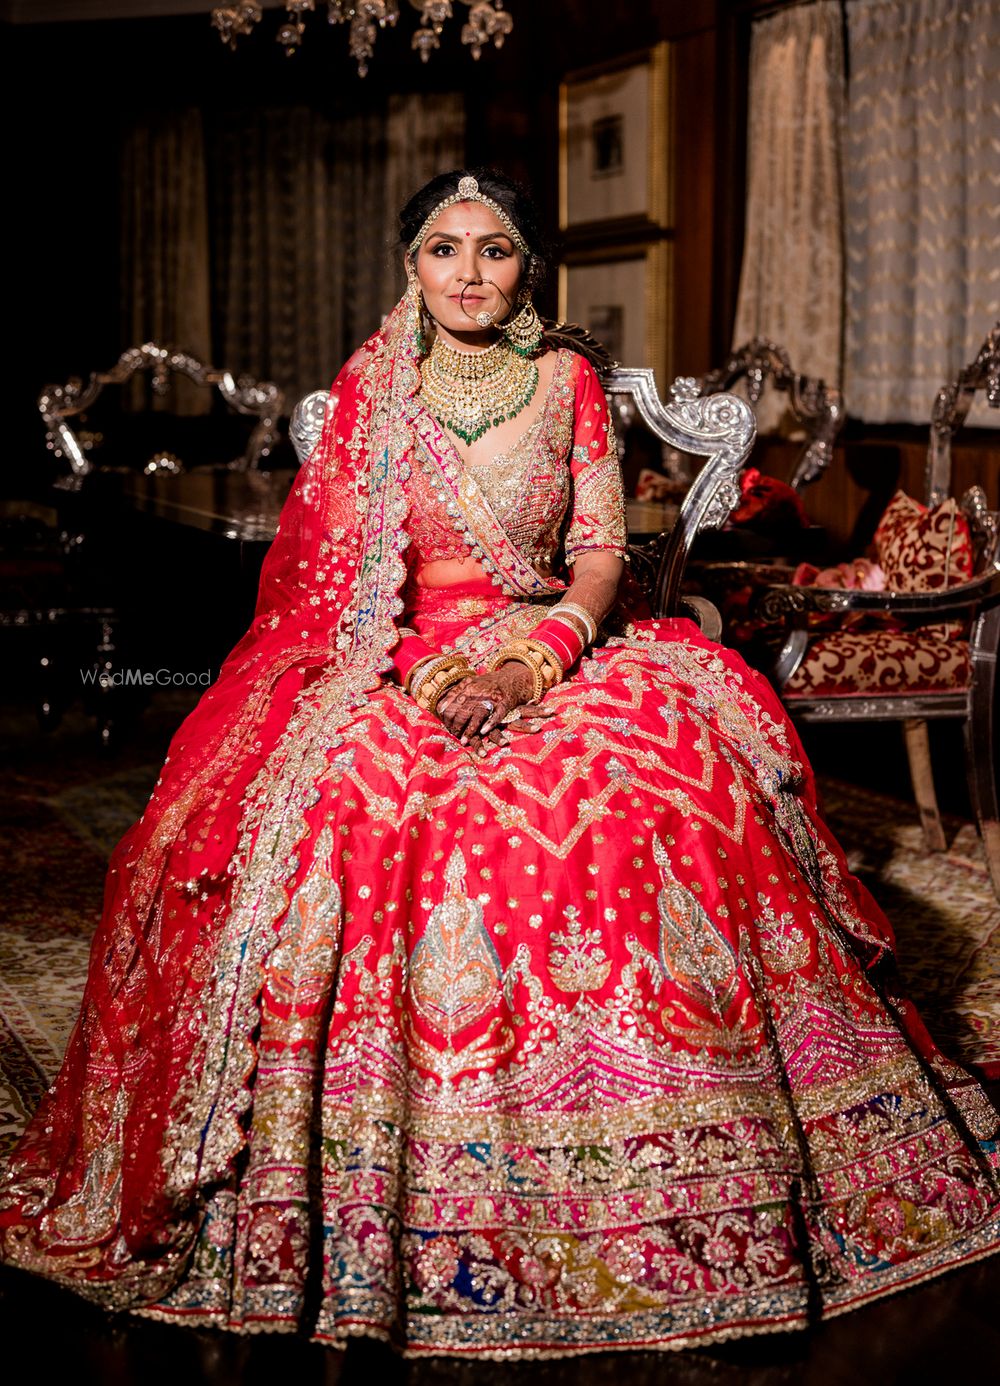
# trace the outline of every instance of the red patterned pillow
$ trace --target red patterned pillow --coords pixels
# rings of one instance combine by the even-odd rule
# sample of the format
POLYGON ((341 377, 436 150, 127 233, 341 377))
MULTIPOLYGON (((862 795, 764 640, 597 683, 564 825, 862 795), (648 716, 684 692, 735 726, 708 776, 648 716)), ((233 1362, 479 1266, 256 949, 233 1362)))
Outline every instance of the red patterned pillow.
POLYGON ((812 645, 802 663, 781 691, 788 700, 805 697, 896 696, 902 694, 929 693, 960 690, 968 686, 970 666, 968 641, 954 639, 947 628, 940 624, 917 631, 837 631, 822 635, 812 645))
POLYGON ((973 573, 973 551, 968 523, 954 499, 950 498, 931 510, 899 490, 892 499, 879 524, 875 537, 879 563, 884 573, 886 590, 901 592, 927 591, 950 587, 970 579, 973 573))

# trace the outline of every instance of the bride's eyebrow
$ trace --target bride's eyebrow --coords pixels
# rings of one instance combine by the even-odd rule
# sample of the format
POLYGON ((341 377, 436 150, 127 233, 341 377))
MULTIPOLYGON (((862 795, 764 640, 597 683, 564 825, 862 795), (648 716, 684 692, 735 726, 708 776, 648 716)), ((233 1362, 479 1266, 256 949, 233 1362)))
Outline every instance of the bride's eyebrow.
MULTIPOLYGON (((511 237, 502 231, 481 234, 473 238, 479 243, 483 243, 502 239, 513 245, 511 237)), ((459 245, 465 237, 456 235, 452 233, 434 232, 428 238, 428 240, 439 240, 452 242, 459 245)))

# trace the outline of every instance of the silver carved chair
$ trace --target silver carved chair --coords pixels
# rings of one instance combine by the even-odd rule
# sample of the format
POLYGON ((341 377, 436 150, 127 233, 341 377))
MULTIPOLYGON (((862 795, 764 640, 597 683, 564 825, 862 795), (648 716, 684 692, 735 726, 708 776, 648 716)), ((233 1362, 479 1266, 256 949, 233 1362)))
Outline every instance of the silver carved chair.
MULTIPOLYGON (((697 379, 699 395, 709 396, 743 386, 751 408, 756 412, 767 386, 786 402, 797 432, 804 435, 802 446, 788 473, 787 483, 797 495, 822 478, 833 461, 835 441, 847 418, 841 393, 821 379, 795 372, 784 347, 758 336, 733 350, 723 365, 697 379)), ((783 554, 779 539, 743 530, 726 536, 733 543, 722 546, 715 540, 710 551, 697 554, 688 574, 690 586, 703 593, 722 610, 725 640, 741 648, 754 660, 767 662, 771 652, 756 648, 760 639, 745 622, 746 610, 769 584, 789 581, 795 560, 805 554, 783 554)), ((817 531, 804 531, 801 539, 815 545, 817 531)))
MULTIPOLYGON (((198 385, 217 389, 222 399, 237 414, 257 418, 242 455, 227 465, 234 470, 253 470, 271 453, 278 436, 277 420, 283 409, 284 393, 271 381, 259 381, 202 363, 193 356, 169 346, 149 342, 125 351, 108 371, 92 372, 86 381, 76 376, 62 385, 47 385, 39 396, 38 407, 46 427, 46 445, 55 457, 67 461, 70 473, 63 483, 66 490, 79 486, 80 479, 94 470, 95 463, 90 455, 94 441, 93 435, 75 429, 72 422, 92 408, 107 386, 123 386, 141 372, 150 371, 153 393, 162 396, 168 391, 171 373, 183 376, 198 385)), ((183 464, 170 454, 158 453, 147 462, 146 471, 183 471, 183 464)))
MULTIPOLYGON (((928 850, 944 850, 946 845, 935 792, 927 725, 929 719, 958 719, 963 723, 968 785, 994 888, 1000 898, 1000 821, 996 776, 996 669, 1000 627, 1000 512, 989 510, 983 489, 975 486, 958 503, 969 525, 974 568, 970 579, 928 591, 833 590, 819 587, 773 586, 760 598, 759 613, 766 621, 783 625, 784 637, 777 663, 776 681, 791 715, 804 722, 902 721, 914 793, 928 850), (831 697, 829 683, 822 680, 825 635, 810 628, 810 617, 850 619, 873 612, 897 619, 905 636, 905 645, 890 632, 875 629, 851 636, 851 645, 868 661, 866 679, 884 669, 884 691, 851 687, 849 680, 831 697), (941 669, 941 654, 953 661, 955 674, 940 677, 940 687, 908 692, 906 673, 898 651, 907 647, 926 669, 941 669)), ((933 409, 925 481, 925 501, 931 509, 951 496, 951 441, 966 419, 976 391, 984 391, 988 405, 1000 409, 1000 322, 988 336, 975 361, 939 391, 933 409)), ((824 660, 827 670, 837 668, 828 651, 824 660)))
MULTIPOLYGON (((275 446, 284 396, 276 385, 203 364, 189 353, 150 342, 124 351, 110 369, 45 387, 37 400, 49 452, 58 465, 52 488, 54 505, 52 523, 32 531, 28 545, 19 524, 17 570, 24 578, 0 607, 0 630, 7 630, 31 690, 42 729, 56 727, 65 707, 81 694, 88 711, 96 718, 99 744, 108 749, 114 742, 117 726, 133 714, 139 699, 115 686, 111 677, 121 661, 122 630, 130 625, 121 608, 130 584, 114 573, 114 556, 122 550, 117 483, 138 471, 170 477, 186 468, 176 456, 153 443, 151 456, 134 450, 126 417, 109 387, 123 387, 141 373, 150 372, 153 395, 165 395, 172 373, 218 393, 231 416, 247 416, 252 422, 248 440, 234 431, 223 442, 241 449, 239 457, 222 465, 222 470, 254 473, 275 446), (125 465, 108 465, 107 456, 119 433, 128 439, 117 451, 125 465), (82 685, 74 670, 88 667, 93 677, 82 685), (48 572, 46 582, 31 579, 31 567, 48 572)), ((153 428, 154 439, 165 417, 157 413, 153 428)), ((201 429, 204 418, 185 421, 201 429)), ((242 436, 246 428, 234 419, 242 436)))
MULTIPOLYGON (((632 547, 633 566, 655 616, 692 615, 710 638, 717 639, 722 626, 715 608, 704 598, 682 596, 681 584, 692 545, 699 532, 722 526, 739 500, 739 475, 753 446, 757 430, 751 407, 735 396, 723 393, 701 398, 697 381, 689 377, 676 380, 667 403, 660 399, 651 369, 616 367, 602 373, 602 382, 614 414, 622 405, 640 417, 651 432, 667 446, 705 460, 684 501, 675 524, 646 545, 632 547)), ((328 395, 325 391, 314 391, 299 402, 291 415, 290 436, 301 462, 306 460, 322 432, 328 395)))
POLYGON ((723 366, 704 375, 698 381, 700 395, 710 395, 729 390, 740 381, 746 380, 748 402, 756 410, 766 385, 786 396, 794 419, 805 435, 805 445, 793 468, 788 483, 798 492, 821 478, 832 462, 834 444, 846 418, 842 395, 839 390, 826 384, 823 379, 796 373, 784 348, 762 337, 756 337, 732 351, 723 366))

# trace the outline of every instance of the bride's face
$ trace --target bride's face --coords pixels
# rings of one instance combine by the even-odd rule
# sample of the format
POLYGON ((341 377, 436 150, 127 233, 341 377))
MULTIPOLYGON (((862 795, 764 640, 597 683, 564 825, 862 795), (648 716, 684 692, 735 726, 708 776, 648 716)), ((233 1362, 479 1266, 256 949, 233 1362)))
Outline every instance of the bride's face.
POLYGON ((485 332, 476 322, 477 315, 489 311, 497 323, 506 318, 516 299, 522 275, 521 257, 499 218, 480 202, 462 202, 445 209, 430 228, 418 250, 415 265, 426 308, 445 338, 455 335, 460 342, 485 332))

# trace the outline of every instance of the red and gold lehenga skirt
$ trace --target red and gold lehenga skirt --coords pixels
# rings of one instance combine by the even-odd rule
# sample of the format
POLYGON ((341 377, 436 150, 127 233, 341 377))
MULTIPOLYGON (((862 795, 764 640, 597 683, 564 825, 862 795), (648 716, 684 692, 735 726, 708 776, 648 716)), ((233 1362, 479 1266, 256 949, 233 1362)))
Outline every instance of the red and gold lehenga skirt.
MULTIPOLYGON (((895 985, 889 927, 818 817, 809 769, 778 701, 762 679, 681 619, 637 622, 630 635, 609 639, 545 699, 554 716, 479 760, 389 682, 377 689, 328 750, 297 859, 286 923, 264 969, 243 1155, 232 1178, 208 1189, 182 1277, 142 1313, 243 1331, 305 1328, 322 1342, 380 1335, 409 1352, 501 1357, 676 1346, 804 1324, 816 1312, 837 1313, 1000 1249, 995 1113, 971 1077, 943 1059, 895 985)), ((509 615, 510 601, 487 582, 422 593, 406 621, 440 649, 509 615)))

